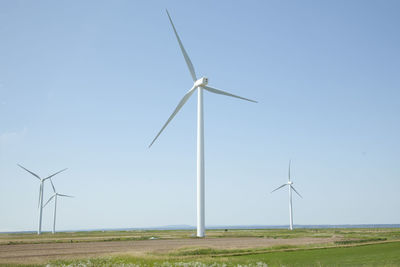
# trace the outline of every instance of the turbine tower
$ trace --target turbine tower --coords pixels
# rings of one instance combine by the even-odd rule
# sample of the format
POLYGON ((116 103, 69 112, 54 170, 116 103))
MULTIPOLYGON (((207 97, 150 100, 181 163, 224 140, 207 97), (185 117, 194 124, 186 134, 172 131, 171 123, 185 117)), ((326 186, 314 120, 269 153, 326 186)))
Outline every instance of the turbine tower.
POLYGON ((193 65, 179 37, 168 11, 166 10, 170 22, 182 53, 185 60, 194 83, 192 87, 182 98, 175 109, 149 146, 150 148, 161 133, 195 91, 198 90, 197 95, 198 96, 197 103, 197 177, 197 237, 205 237, 205 180, 204 151, 204 129, 203 106, 203 90, 217 94, 233 97, 257 103, 256 101, 242 97, 208 86, 208 78, 204 77, 197 79, 193 65))
POLYGON ((38 209, 39 207, 38 225, 38 229, 37 234, 39 235, 41 234, 42 220, 43 202, 43 196, 44 182, 49 179, 58 174, 68 169, 64 169, 53 174, 45 178, 42 178, 36 174, 27 169, 22 166, 18 164, 16 164, 20 167, 31 174, 38 179, 39 179, 40 183, 39 196, 38 209))
POLYGON ((54 194, 49 199, 45 204, 44 207, 54 198, 54 207, 53 222, 53 226, 52 233, 55 234, 56 214, 57 204, 57 200, 58 196, 62 197, 66 197, 73 198, 73 196, 66 195, 58 193, 56 190, 52 181, 52 179, 50 179, 50 180, 54 194))
POLYGON ((292 188, 295 193, 297 193, 302 199, 302 197, 296 190, 293 186, 293 182, 291 180, 291 176, 290 169, 291 161, 289 161, 288 180, 288 182, 282 185, 271 192, 272 193, 283 187, 288 185, 289 187, 289 214, 290 224, 289 229, 292 230, 293 230, 293 216, 292 197, 292 188))

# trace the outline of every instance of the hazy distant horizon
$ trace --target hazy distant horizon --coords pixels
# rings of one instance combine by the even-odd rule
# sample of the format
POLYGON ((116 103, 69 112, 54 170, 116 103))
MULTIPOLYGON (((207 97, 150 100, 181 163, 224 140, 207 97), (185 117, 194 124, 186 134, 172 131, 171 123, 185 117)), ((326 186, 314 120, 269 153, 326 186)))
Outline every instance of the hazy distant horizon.
MULTIPOLYGON (((120 231, 161 230, 196 230, 196 226, 186 225, 166 225, 168 226, 150 227, 143 227, 121 228, 103 228, 64 230, 60 230, 57 232, 74 232, 97 231, 120 231)), ((344 228, 400 228, 400 224, 353 224, 331 225, 298 225, 294 224, 294 229, 303 229, 344 228)), ((206 226, 206 229, 212 230, 213 229, 243 230, 244 229, 288 229, 290 225, 222 225, 216 226, 206 226)), ((0 233, 36 233, 36 230, 26 230, 24 231, 0 231, 0 233)), ((50 230, 44 230, 44 233, 52 231, 50 230)))

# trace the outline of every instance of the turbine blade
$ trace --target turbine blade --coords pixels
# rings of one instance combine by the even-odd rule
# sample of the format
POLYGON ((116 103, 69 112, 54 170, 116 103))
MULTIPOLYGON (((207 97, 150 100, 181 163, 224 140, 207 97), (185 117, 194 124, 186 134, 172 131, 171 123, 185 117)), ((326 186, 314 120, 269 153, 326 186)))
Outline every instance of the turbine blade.
POLYGON ((287 185, 288 184, 284 184, 282 185, 271 192, 272 194, 275 190, 276 191, 281 188, 287 185))
POLYGON ((290 182, 291 175, 290 171, 291 163, 291 159, 289 162, 289 166, 288 173, 289 180, 290 182))
POLYGON ((153 140, 149 146, 149 148, 150 148, 159 136, 169 123, 179 111, 182 107, 187 101, 196 89, 197 88, 193 87, 187 92, 178 104, 174 111, 171 115, 153 140))
POLYGON ((232 94, 229 93, 224 91, 207 86, 203 86, 204 89, 213 93, 229 96, 237 98, 248 101, 256 103, 258 102, 256 101, 242 97, 232 94))
POLYGON ((57 195, 55 194, 51 197, 50 197, 48 201, 47 201, 43 207, 44 207, 57 195))
POLYGON ((56 194, 59 196, 67 197, 74 198, 74 196, 67 195, 61 194, 56 194))
POLYGON ((54 193, 56 193, 56 190, 52 181, 52 179, 50 179, 51 185, 54 193))
POLYGON ((292 186, 291 186, 294 191, 302 198, 304 198, 299 194, 301 193, 298 193, 296 189, 292 186))
POLYGON ((38 175, 34 173, 22 166, 18 164, 17 163, 18 166, 28 172, 34 176, 38 179, 41 180, 41 179, 38 175))
POLYGON ((192 63, 180 39, 175 27, 168 11, 169 10, 166 10, 167 14, 174 31, 176 37, 183 55, 192 77, 193 81, 196 81, 197 80, 194 68, 192 63))
POLYGON ((45 178, 44 180, 50 179, 52 177, 68 169, 66 168, 64 169, 59 171, 45 178))

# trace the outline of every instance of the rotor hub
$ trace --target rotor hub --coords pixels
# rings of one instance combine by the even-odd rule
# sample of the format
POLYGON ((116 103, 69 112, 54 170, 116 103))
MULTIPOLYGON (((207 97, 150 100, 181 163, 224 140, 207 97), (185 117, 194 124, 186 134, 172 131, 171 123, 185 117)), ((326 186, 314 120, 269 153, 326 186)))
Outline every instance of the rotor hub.
POLYGON ((208 79, 207 77, 203 77, 199 79, 194 83, 195 88, 196 87, 206 86, 208 83, 208 79))

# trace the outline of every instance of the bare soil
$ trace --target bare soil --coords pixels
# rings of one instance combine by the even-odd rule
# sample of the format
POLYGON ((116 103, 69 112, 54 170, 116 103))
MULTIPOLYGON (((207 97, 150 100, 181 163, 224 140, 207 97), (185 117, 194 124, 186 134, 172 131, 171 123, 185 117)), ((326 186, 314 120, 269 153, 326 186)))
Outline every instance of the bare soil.
POLYGON ((167 253, 177 249, 194 247, 192 248, 240 249, 268 247, 280 245, 297 245, 330 243, 339 240, 339 238, 291 238, 289 239, 246 237, 240 238, 215 238, 193 239, 170 239, 130 241, 80 242, 82 243, 59 243, 37 244, 22 244, 0 245, 0 263, 17 263, 21 264, 28 263, 45 263, 50 260, 61 259, 86 258, 97 256, 103 256, 113 254, 119 254, 142 255, 146 253, 167 253))

